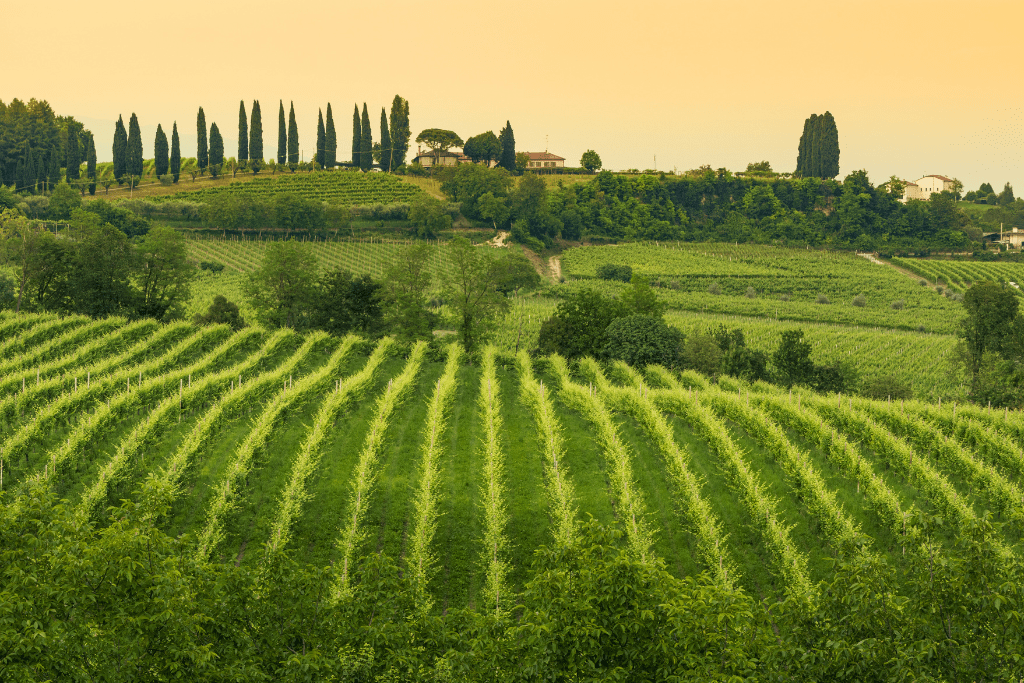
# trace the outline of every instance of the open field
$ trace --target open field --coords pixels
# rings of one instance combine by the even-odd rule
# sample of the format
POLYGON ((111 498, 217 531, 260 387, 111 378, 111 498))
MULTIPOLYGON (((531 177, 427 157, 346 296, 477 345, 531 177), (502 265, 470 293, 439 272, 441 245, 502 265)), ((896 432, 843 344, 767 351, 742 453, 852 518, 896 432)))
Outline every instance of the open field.
POLYGON ((84 318, 60 323, 51 315, 0 318, 0 361, 7 369, 0 399, 6 506, 29 479, 54 488, 85 518, 136 492, 146 476, 169 481, 177 492, 160 525, 173 535, 190 532, 213 561, 248 562, 253 548, 290 549, 304 562, 337 566, 365 552, 380 551, 413 572, 418 552, 429 559, 421 583, 435 610, 480 606, 486 598, 488 517, 483 497, 493 483, 486 457, 504 461, 500 501, 506 511, 505 590, 520 591, 533 549, 575 529, 588 514, 605 524, 630 519, 622 543, 639 557, 659 558, 677 577, 708 571, 761 597, 780 598, 795 586, 813 587, 830 575, 829 556, 861 537, 869 550, 898 565, 916 531, 903 517, 913 509, 946 516, 950 524, 935 537, 948 544, 950 531, 992 509, 1013 523, 999 532, 999 551, 1008 557, 1021 553, 1024 421, 1020 415, 945 404, 893 404, 739 385, 728 379, 716 387, 689 373, 650 372, 646 378, 623 366, 566 365, 557 358, 538 362, 502 353, 480 366, 457 354, 431 360, 422 347, 270 331, 129 324, 116 320, 88 331, 84 318), (551 486, 549 466, 554 454, 570 498, 561 501, 551 486), (503 426, 490 453, 483 446, 495 414, 503 426), (29 343, 47 330, 59 340, 44 352, 29 343), (562 435, 556 453, 546 449, 543 433, 550 428, 562 435), (436 514, 436 526, 420 528, 423 504, 436 514), (489 386, 494 412, 482 411, 479 396, 489 386))

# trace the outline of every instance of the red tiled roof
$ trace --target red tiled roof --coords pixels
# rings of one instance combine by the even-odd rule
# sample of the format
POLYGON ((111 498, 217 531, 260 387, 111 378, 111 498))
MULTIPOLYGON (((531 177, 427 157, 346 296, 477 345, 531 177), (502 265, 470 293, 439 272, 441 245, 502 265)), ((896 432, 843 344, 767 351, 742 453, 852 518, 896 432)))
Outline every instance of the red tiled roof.
POLYGON ((564 161, 564 158, 547 152, 525 152, 528 154, 531 161, 555 161, 559 160, 564 161))
POLYGON ((924 177, 931 177, 939 179, 945 182, 953 182, 953 179, 947 177, 942 175, 928 175, 924 177))

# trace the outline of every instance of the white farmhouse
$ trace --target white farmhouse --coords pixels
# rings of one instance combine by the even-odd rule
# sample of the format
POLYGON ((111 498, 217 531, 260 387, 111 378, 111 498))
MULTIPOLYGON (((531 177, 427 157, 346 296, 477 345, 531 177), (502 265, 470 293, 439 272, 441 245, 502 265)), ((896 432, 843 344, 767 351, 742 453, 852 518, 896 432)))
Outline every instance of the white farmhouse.
POLYGON ((907 182, 902 201, 905 202, 911 199, 928 200, 932 194, 953 190, 954 180, 945 176, 939 175, 927 175, 913 182, 907 182))

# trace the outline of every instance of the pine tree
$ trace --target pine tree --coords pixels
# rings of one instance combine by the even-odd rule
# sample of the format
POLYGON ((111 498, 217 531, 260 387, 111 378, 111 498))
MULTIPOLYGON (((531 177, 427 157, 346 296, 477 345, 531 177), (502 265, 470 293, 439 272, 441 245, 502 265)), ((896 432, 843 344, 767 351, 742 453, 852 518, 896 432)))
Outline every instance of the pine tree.
POLYGON ((337 164, 337 140, 331 105, 329 102, 327 108, 325 135, 325 145, 327 168, 334 168, 337 164))
POLYGON ((238 128, 238 140, 237 163, 242 164, 249 160, 249 142, 248 119, 244 106, 244 101, 240 101, 238 128))
POLYGON ((94 140, 90 134, 88 141, 87 160, 87 176, 89 180, 89 186, 88 188, 90 195, 95 195, 96 190, 97 164, 97 159, 94 140))
POLYGON ((516 168, 515 159, 515 140, 513 130, 509 121, 507 119, 506 126, 500 131, 499 138, 501 145, 501 153, 498 165, 510 172, 515 172, 516 168))
POLYGON ((279 129, 277 155, 277 164, 283 164, 286 162, 287 146, 287 131, 283 106, 283 101, 281 101, 279 111, 279 129))
POLYGON ((181 160, 179 138, 176 121, 174 121, 172 129, 170 161, 170 171, 173 177, 173 182, 177 183, 179 179, 180 175, 181 160))
POLYGON ((126 169, 129 175, 141 178, 143 171, 143 150, 140 126, 136 114, 132 113, 129 123, 126 159, 126 169))
POLYGON ((67 156, 67 164, 66 173, 67 181, 71 183, 80 177, 81 149, 79 142, 77 128, 69 124, 68 129, 67 156))
POLYGON ((380 147, 380 161, 382 169, 387 172, 391 172, 393 170, 391 166, 393 153, 388 122, 385 109, 382 107, 380 123, 381 132, 380 147))
POLYGON ((372 135, 366 102, 364 103, 361 119, 360 167, 363 171, 367 171, 372 167, 373 161, 372 149, 373 149, 372 135))
POLYGON ((197 164, 201 174, 204 173, 209 163, 209 154, 207 140, 207 130, 204 111, 200 106, 197 116, 197 164))
POLYGON ((409 126, 409 105, 408 101, 396 94, 393 100, 390 115, 390 126, 389 137, 392 150, 389 157, 389 164, 391 171, 405 164, 411 133, 409 126))
POLYGON ((224 162, 224 142, 216 123, 212 123, 210 129, 209 156, 209 163, 213 173, 218 174, 224 162))
POLYGON ((361 167, 360 155, 362 139, 361 126, 358 105, 354 105, 353 126, 352 151, 352 161, 353 167, 361 167))
POLYGON ((158 124, 154 142, 154 169, 155 173, 158 178, 167 174, 169 165, 168 152, 168 143, 166 135, 162 129, 162 125, 158 124))
POLYGON ((123 119, 120 115, 115 127, 113 145, 113 174, 119 185, 123 183, 123 179, 126 173, 127 133, 123 123, 123 119))
POLYGON ((288 138, 287 145, 289 166, 292 166, 294 172, 294 168, 299 162, 299 143, 297 126, 294 109, 293 101, 290 106, 288 129, 288 138))
POLYGON ((264 159, 263 138, 262 119, 260 106, 258 100, 254 100, 251 115, 251 123, 249 129, 249 158, 255 162, 252 167, 254 173, 257 173, 264 159))

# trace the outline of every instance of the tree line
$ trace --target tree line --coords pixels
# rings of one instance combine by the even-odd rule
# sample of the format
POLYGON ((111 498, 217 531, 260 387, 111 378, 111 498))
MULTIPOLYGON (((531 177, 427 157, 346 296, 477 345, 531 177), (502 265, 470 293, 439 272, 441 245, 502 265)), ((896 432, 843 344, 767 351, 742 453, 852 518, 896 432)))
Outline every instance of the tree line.
POLYGON ((95 192, 96 151, 92 132, 71 116, 58 116, 46 100, 31 99, 26 103, 16 98, 7 105, 0 99, 0 185, 13 186, 14 192, 34 194, 52 191, 62 180, 73 184, 80 181, 82 163, 87 163, 87 184, 95 192))

